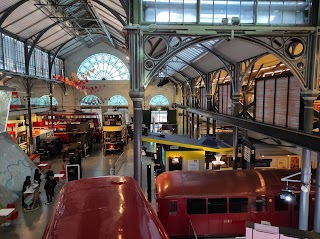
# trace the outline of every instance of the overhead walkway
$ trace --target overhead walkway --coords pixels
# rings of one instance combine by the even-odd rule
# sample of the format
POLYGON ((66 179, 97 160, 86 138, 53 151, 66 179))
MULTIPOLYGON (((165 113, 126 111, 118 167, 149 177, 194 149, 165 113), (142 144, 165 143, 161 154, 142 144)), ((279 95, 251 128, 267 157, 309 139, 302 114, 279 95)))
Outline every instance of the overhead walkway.
POLYGON ((147 142, 152 142, 166 145, 175 146, 191 149, 195 149, 212 152, 216 152, 219 153, 233 151, 233 147, 230 145, 217 139, 215 139, 211 137, 204 137, 199 140, 190 138, 188 136, 184 135, 170 134, 148 133, 148 135, 143 135, 142 137, 142 141, 147 142))

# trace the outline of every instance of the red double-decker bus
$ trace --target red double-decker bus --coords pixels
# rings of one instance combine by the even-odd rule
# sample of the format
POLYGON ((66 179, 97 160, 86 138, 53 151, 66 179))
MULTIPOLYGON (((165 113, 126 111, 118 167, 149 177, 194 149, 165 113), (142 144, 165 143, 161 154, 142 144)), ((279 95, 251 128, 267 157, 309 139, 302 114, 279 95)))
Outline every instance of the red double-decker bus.
POLYGON ((145 197, 143 192, 137 183, 132 177, 122 176, 104 176, 106 177, 86 178, 66 183, 61 190, 53 207, 51 217, 43 234, 42 239, 59 239, 63 238, 78 239, 90 238, 97 239, 169 239, 168 236, 152 208, 152 207, 145 197))
POLYGON ((84 112, 78 111, 80 112, 53 112, 53 116, 51 120, 51 112, 37 113, 36 115, 36 119, 33 120, 33 128, 52 128, 52 121, 54 130, 55 128, 54 136, 60 137, 63 143, 69 143, 69 137, 66 131, 66 124, 76 124, 80 123, 89 122, 91 127, 95 130, 93 130, 92 138, 93 142, 98 142, 102 139, 101 128, 101 121, 98 112, 84 112))

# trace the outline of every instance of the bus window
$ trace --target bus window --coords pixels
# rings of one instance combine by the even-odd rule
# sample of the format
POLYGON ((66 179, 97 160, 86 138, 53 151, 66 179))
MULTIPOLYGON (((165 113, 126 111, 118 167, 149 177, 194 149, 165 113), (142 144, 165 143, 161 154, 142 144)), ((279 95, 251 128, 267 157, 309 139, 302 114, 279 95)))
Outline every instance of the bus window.
POLYGON ((248 198, 229 198, 229 213, 243 213, 248 212, 248 198))
POLYGON ((178 205, 176 200, 170 200, 169 203, 169 216, 175 216, 177 215, 178 205))
POLYGON ((206 214, 206 199, 188 199, 187 202, 187 213, 190 214, 206 214))
POLYGON ((266 201, 267 201, 265 197, 257 197, 254 199, 253 197, 253 201, 251 205, 251 211, 254 212, 266 212, 266 201))
POLYGON ((285 200, 280 198, 280 196, 276 196, 274 202, 275 200, 275 211, 287 211, 288 209, 288 201, 285 200))
POLYGON ((208 199, 208 212, 209 214, 220 213, 227 213, 227 198, 220 198, 218 199, 208 199))

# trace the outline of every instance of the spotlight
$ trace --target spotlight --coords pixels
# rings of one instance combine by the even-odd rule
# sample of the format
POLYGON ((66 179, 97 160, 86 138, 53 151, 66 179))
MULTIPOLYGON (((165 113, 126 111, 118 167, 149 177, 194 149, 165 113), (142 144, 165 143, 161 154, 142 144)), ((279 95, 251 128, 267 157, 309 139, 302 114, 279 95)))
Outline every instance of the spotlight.
POLYGON ((228 18, 222 18, 222 20, 221 24, 225 26, 229 25, 228 24, 228 18))
POLYGON ((168 82, 169 84, 169 78, 165 77, 167 78, 160 79, 160 82, 156 85, 159 87, 161 87, 167 84, 168 82))
POLYGON ((281 199, 285 200, 289 202, 295 200, 295 195, 293 191, 287 188, 282 190, 281 189, 280 195, 280 199, 281 199))
POLYGON ((240 21, 239 17, 232 17, 231 22, 233 26, 238 25, 240 25, 240 21))

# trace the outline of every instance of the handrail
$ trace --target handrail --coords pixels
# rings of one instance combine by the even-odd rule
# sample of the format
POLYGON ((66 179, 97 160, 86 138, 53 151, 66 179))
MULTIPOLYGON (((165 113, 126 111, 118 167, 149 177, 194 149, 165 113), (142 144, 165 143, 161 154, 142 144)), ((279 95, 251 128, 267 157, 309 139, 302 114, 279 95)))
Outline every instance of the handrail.
POLYGON ((189 225, 189 230, 188 234, 190 235, 188 235, 191 239, 191 232, 193 234, 194 238, 194 239, 198 239, 197 235, 196 234, 191 220, 190 217, 187 212, 186 210, 185 212, 187 216, 188 214, 189 225))
POLYGON ((119 156, 115 163, 112 166, 113 172, 113 174, 111 173, 112 171, 110 168, 110 175, 116 175, 118 174, 120 169, 124 163, 125 161, 125 157, 123 157, 124 152, 122 152, 119 156))
POLYGON ((188 228, 192 230, 189 230, 189 236, 191 236, 190 233, 192 233, 195 239, 199 239, 198 238, 195 232, 191 219, 189 217, 189 226, 191 226, 191 228, 188 228))

